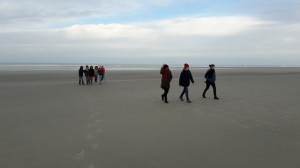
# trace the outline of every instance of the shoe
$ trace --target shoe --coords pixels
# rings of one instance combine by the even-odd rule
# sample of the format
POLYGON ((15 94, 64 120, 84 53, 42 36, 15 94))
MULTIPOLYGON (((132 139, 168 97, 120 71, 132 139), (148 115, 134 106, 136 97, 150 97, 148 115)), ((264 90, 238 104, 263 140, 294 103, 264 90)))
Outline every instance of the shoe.
POLYGON ((204 95, 201 96, 204 98, 206 98, 206 96, 204 95))
POLYGON ((165 102, 165 103, 169 103, 166 99, 165 102))
POLYGON ((216 100, 220 99, 218 97, 214 97, 215 101, 216 100))
POLYGON ((178 98, 182 101, 183 101, 185 100, 181 97, 178 98))
POLYGON ((193 103, 189 100, 187 100, 187 103, 193 103))

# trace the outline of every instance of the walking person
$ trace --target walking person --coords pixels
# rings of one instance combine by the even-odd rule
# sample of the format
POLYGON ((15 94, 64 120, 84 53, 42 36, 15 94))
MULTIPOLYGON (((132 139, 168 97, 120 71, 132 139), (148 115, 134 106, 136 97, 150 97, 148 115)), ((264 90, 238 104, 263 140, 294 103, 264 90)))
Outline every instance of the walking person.
POLYGON ((101 85, 105 75, 106 71, 104 67, 105 66, 101 66, 98 71, 99 77, 99 84, 101 85))
POLYGON ((94 71, 93 66, 90 66, 89 72, 89 76, 91 78, 89 78, 91 86, 93 83, 94 71))
POLYGON ((95 81, 94 79, 95 83, 97 83, 98 79, 97 81, 98 77, 98 66, 95 66, 94 71, 94 77, 95 81))
POLYGON ((83 66, 80 66, 79 73, 79 85, 84 85, 83 75, 84 73, 83 66))
POLYGON ((161 95, 162 99, 165 103, 169 103, 168 100, 167 96, 170 88, 170 83, 173 77, 168 65, 166 64, 164 64, 161 69, 160 72, 160 73, 162 76, 161 83, 161 87, 164 91, 165 92, 161 95))
POLYGON ((185 64, 184 65, 184 69, 182 71, 180 75, 179 84, 179 85, 183 87, 183 90, 179 98, 180 98, 181 101, 184 101, 183 96, 185 94, 187 102, 187 103, 191 103, 190 98, 189 100, 188 88, 190 84, 190 80, 193 84, 194 82, 194 81, 191 73, 189 69, 189 65, 187 63, 185 64))
POLYGON ((214 64, 210 64, 209 67, 210 67, 205 74, 205 76, 204 76, 206 79, 205 84, 206 82, 206 87, 204 91, 203 92, 202 97, 205 98, 207 97, 205 95, 207 91, 210 87, 211 85, 213 89, 214 99, 218 100, 219 98, 217 96, 216 91, 216 87, 215 83, 216 79, 215 66, 214 64))
POLYGON ((88 86, 90 83, 90 78, 89 67, 87 64, 86 67, 84 71, 86 82, 88 86))

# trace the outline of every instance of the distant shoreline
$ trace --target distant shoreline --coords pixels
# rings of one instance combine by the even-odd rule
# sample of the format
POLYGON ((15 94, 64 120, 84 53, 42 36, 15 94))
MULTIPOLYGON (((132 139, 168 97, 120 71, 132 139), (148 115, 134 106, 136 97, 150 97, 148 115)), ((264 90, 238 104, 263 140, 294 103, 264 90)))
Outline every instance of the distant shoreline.
MULTIPOLYGON (((3 71, 7 70, 12 71, 19 71, 17 70, 24 71, 46 70, 68 70, 72 71, 77 70, 80 66, 84 66, 87 64, 81 63, 83 64, 71 63, 0 63, 0 70, 3 71)), ((106 70, 111 70, 115 71, 120 70, 128 70, 132 71, 137 70, 155 70, 159 69, 162 65, 154 64, 102 64, 108 69, 106 70)), ((263 66, 259 65, 221 65, 216 67, 218 67, 218 69, 239 69, 250 68, 248 69, 257 68, 299 68, 300 66, 282 65, 267 65, 263 66)), ((191 68, 196 69, 207 69, 207 66, 203 65, 193 65, 191 62, 191 68)), ((183 66, 169 64, 170 67, 174 70, 181 70, 183 66)), ((97 66, 97 64, 88 64, 86 65, 97 66)))

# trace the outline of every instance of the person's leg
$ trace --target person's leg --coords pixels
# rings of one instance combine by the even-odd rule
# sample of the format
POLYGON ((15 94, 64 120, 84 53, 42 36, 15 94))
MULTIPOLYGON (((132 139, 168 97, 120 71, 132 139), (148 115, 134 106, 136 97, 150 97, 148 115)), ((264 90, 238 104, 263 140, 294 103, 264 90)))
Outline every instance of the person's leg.
POLYGON ((212 83, 213 91, 214 95, 214 99, 219 99, 217 96, 216 91, 216 87, 215 83, 212 83))
POLYGON ((86 78, 86 82, 88 86, 89 84, 89 76, 84 77, 86 78))
POLYGON ((182 100, 180 101, 184 101, 183 96, 185 93, 185 87, 183 87, 183 90, 179 98, 182 100))
POLYGON ((101 84, 103 79, 103 75, 99 75, 99 84, 101 84))
POLYGON ((203 92, 202 97, 205 98, 207 97, 205 95, 210 86, 210 83, 206 83, 206 87, 204 91, 203 92))
POLYGON ((192 103, 191 102, 189 98, 189 94, 188 91, 189 93, 188 87, 185 87, 185 91, 186 97, 188 103, 192 103))
POLYGON ((97 83, 97 76, 95 76, 95 83, 97 83))
POLYGON ((169 88, 165 88, 164 90, 165 92, 164 93, 164 97, 165 103, 169 103, 168 102, 167 98, 168 100, 167 96, 169 91, 169 88))
POLYGON ((81 85, 81 77, 79 77, 79 85, 81 85))

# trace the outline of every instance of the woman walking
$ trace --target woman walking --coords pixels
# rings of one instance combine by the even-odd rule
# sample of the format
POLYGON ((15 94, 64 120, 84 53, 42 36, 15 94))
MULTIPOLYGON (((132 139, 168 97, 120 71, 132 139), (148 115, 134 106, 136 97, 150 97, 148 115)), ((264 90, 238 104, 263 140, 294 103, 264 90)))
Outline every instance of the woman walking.
POLYGON ((206 87, 204 91, 203 92, 202 97, 205 98, 207 97, 205 95, 207 91, 210 87, 211 86, 213 87, 214 99, 218 100, 219 98, 217 96, 216 91, 216 87, 215 83, 216 79, 215 66, 214 64, 210 64, 209 67, 210 67, 206 73, 205 76, 206 80, 205 84, 206 82, 206 87))
POLYGON ((189 65, 186 63, 185 65, 184 63, 184 68, 181 73, 179 81, 179 85, 183 87, 183 90, 179 98, 180 98, 181 101, 184 101, 183 97, 184 93, 186 95, 187 103, 191 103, 191 102, 189 98, 188 91, 189 84, 190 86, 190 80, 193 84, 194 82, 194 81, 191 73, 189 69, 189 65))
POLYGON ((86 67, 84 71, 83 71, 85 75, 87 85, 91 84, 90 83, 90 78, 89 67, 87 64, 86 67))
POLYGON ((93 83, 94 71, 93 66, 90 66, 89 73, 90 78, 89 78, 91 86, 93 83))
POLYGON ((104 67, 105 66, 100 66, 100 68, 98 70, 98 74, 99 78, 98 76, 99 80, 99 84, 101 85, 104 78, 105 73, 106 71, 104 67))
POLYGON ((161 87, 164 91, 165 92, 161 95, 162 99, 165 103, 169 103, 168 100, 167 96, 170 88, 170 83, 172 79, 172 77, 173 77, 168 65, 166 64, 164 64, 161 69, 160 72, 160 73, 162 76, 161 83, 161 87))
POLYGON ((80 66, 79 73, 79 85, 84 85, 83 75, 84 73, 83 66, 80 66))
POLYGON ((98 66, 95 66, 94 71, 94 75, 95 83, 97 83, 98 75, 98 66))

